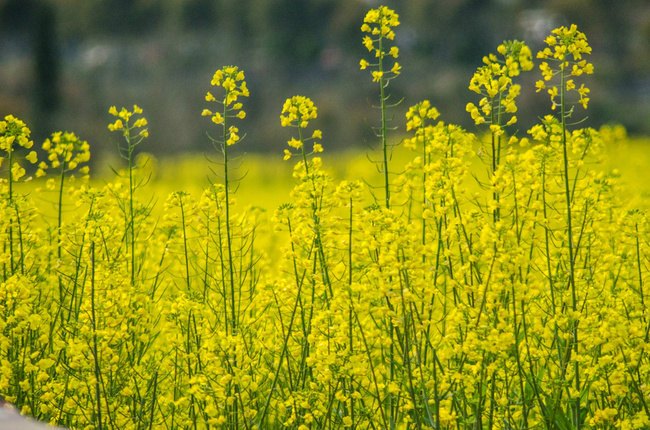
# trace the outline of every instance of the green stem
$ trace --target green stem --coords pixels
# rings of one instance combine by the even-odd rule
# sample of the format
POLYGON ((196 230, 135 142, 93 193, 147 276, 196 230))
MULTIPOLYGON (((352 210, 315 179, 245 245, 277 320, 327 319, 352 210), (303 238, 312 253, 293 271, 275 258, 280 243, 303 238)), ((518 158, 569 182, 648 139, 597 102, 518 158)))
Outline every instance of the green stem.
MULTIPOLYGON (((233 334, 237 331, 236 309, 235 306, 236 300, 234 274, 234 268, 232 250, 232 238, 230 218, 230 200, 229 177, 228 163, 227 126, 227 108, 224 102, 223 109, 223 115, 224 121, 223 125, 222 146, 222 151, 224 162, 224 175, 225 197, 225 219, 226 237, 228 256, 228 263, 230 287, 230 310, 231 326, 233 334)), ((228 93, 226 93, 225 101, 228 97, 228 93)))
POLYGON ((637 263, 638 278, 639 288, 639 293, 641 302, 643 319, 645 320, 646 316, 646 309, 644 297, 642 268, 641 257, 639 234, 638 223, 635 223, 635 239, 637 263))
POLYGON ((128 144, 128 157, 129 179, 129 196, 130 240, 131 262, 131 286, 135 284, 135 236, 134 206, 134 187, 133 172, 134 168, 133 161, 133 154, 135 146, 131 144, 130 138, 127 138, 128 144))
MULTIPOLYGON (((564 179, 567 215, 567 234, 569 258, 569 280, 571 292, 571 308, 574 314, 571 319, 572 345, 574 354, 578 355, 578 322, 574 320, 577 309, 577 295, 575 281, 575 267, 572 226, 571 195, 570 189, 569 166, 567 142, 565 95, 565 66, 563 61, 560 67, 560 106, 564 170, 564 179)), ((580 419, 580 398, 575 399, 574 410, 574 422, 576 426, 576 430, 580 430, 581 426, 580 419)), ((576 360, 574 363, 575 381, 575 389, 579 394, 580 390, 580 379, 579 364, 576 360)))
MULTIPOLYGON (((353 257, 352 253, 353 247, 353 200, 351 196, 349 199, 349 214, 348 237, 348 291, 349 299, 348 322, 348 332, 350 356, 353 356, 354 352, 353 331, 354 324, 353 317, 353 294, 352 290, 353 276, 353 257)), ((354 427, 355 415, 355 400, 353 396, 354 390, 354 375, 350 374, 350 382, 349 389, 350 399, 350 405, 349 416, 354 427)))
MULTIPOLYGON (((227 107, 225 102, 228 98, 228 92, 226 92, 223 105, 223 116, 224 120, 223 125, 222 146, 222 150, 224 161, 224 176, 225 198, 225 216, 226 238, 228 254, 228 264, 230 287, 230 312, 232 335, 236 334, 238 329, 237 325, 236 302, 236 297, 234 267, 232 248, 232 238, 230 214, 230 201, 229 178, 228 164, 227 123, 227 107)), ((238 403, 234 401, 232 407, 232 422, 235 429, 239 428, 238 417, 238 403)), ((237 383, 232 383, 235 393, 238 394, 239 390, 237 383)), ((233 356, 233 368, 236 368, 237 364, 236 356, 233 356)), ((228 383, 228 395, 230 395, 231 383, 228 383)))
POLYGON ((60 175, 59 192, 58 198, 57 231, 57 256, 60 261, 62 254, 61 242, 62 228, 62 211, 63 193, 65 177, 65 168, 66 164, 64 160, 61 167, 60 175))
MULTIPOLYGON (((385 89, 388 83, 383 76, 384 69, 383 66, 383 55, 380 54, 379 59, 378 69, 381 75, 379 80, 380 94, 381 127, 380 134, 383 156, 384 187, 385 189, 385 202, 386 208, 390 208, 389 170, 388 161, 388 152, 386 131, 387 127, 386 108, 386 102, 385 89)), ((379 45, 378 49, 380 53, 383 52, 383 37, 379 37, 379 45)))
MULTIPOLYGON (((56 232, 57 250, 57 255, 58 265, 61 265, 62 253, 62 211, 63 193, 65 177, 65 155, 64 153, 60 174, 59 192, 58 199, 57 228, 56 232)), ((62 307, 63 306, 64 300, 63 283, 61 275, 60 273, 58 277, 59 299, 62 307)), ((61 318, 63 319, 63 314, 61 314, 61 318)))
POLYGON ((93 353, 94 365, 95 387, 97 422, 99 430, 103 428, 102 423, 101 391, 101 374, 98 351, 97 340, 97 329, 95 303, 95 244, 93 240, 90 245, 91 261, 91 319, 93 338, 93 353))
MULTIPOLYGON (((311 203, 312 209, 312 219, 314 224, 316 252, 324 283, 328 288, 330 296, 325 298, 329 303, 329 297, 333 297, 333 292, 331 282, 329 276, 329 272, 326 260, 324 248, 321 235, 320 210, 321 204, 319 204, 316 183, 314 176, 310 176, 310 173, 307 158, 307 154, 303 143, 301 149, 302 156, 306 175, 310 180, 312 185, 312 199, 311 203)), ((302 131, 302 127, 298 127, 299 141, 303 142, 302 131)))
MULTIPOLYGON (((293 330, 293 327, 302 292, 302 288, 304 284, 304 269, 302 277, 299 275, 293 236, 293 232, 290 219, 287 219, 291 249, 294 277, 296 284, 296 299, 293 306, 289 322, 285 333, 283 333, 283 342, 279 360, 267 398, 259 420, 260 425, 264 425, 268 410, 279 379, 283 360, 289 348, 289 340, 293 330)), ((287 359, 287 371, 289 379, 289 388, 292 389, 291 374, 291 368, 287 359)), ((280 322, 282 325, 282 318, 280 313, 280 322)))
POLYGON ((183 233, 184 257, 185 266, 186 272, 186 285, 189 294, 191 289, 190 275, 188 255, 187 236, 186 229, 186 225, 185 214, 182 196, 178 195, 181 213, 181 218, 183 233))
MULTIPOLYGON (((12 170, 13 158, 13 149, 11 146, 8 150, 8 183, 9 191, 8 198, 9 206, 13 207, 14 203, 13 198, 13 174, 12 170)), ((15 271, 14 264, 13 234, 13 221, 11 218, 9 221, 9 246, 10 260, 9 269, 11 275, 13 275, 15 271)))
POLYGON ((12 170, 13 158, 13 148, 10 146, 8 149, 8 189, 9 194, 8 196, 10 205, 13 201, 13 174, 12 170))

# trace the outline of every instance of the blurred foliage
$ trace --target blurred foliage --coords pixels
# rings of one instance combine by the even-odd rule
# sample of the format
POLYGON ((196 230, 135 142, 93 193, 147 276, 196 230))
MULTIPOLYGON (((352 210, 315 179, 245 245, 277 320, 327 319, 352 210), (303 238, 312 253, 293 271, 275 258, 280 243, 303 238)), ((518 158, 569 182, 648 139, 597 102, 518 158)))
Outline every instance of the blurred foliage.
MULTIPOLYGON (((250 150, 270 150, 285 139, 277 121, 281 102, 294 93, 306 93, 321 106, 324 131, 336 149, 370 142, 372 93, 370 84, 358 70, 358 58, 362 51, 358 23, 367 8, 379 2, 369 0, 0 0, 0 80, 0 115, 11 112, 28 118, 37 138, 49 135, 48 123, 56 123, 75 130, 101 148, 107 136, 104 126, 107 105, 139 103, 150 112, 156 128, 151 131, 160 151, 202 150, 209 145, 196 108, 206 89, 204 84, 215 70, 225 64, 237 64, 248 72, 251 90, 250 121, 246 146, 250 150)), ((595 76, 592 80, 593 98, 588 121, 595 124, 613 120, 624 124, 632 134, 650 134, 650 93, 650 3, 644 0, 560 0, 538 1, 508 0, 402 0, 389 2, 400 15, 402 23, 397 38, 405 74, 395 82, 394 95, 407 101, 392 112, 401 119, 406 105, 429 97, 440 109, 444 119, 472 127, 464 108, 469 95, 467 84, 483 53, 492 51, 504 38, 526 39, 534 49, 551 27, 574 22, 586 33, 594 50, 595 76)), ((521 118, 522 130, 536 120, 534 112, 542 112, 543 98, 535 94, 523 94, 521 109, 534 115, 521 118)))

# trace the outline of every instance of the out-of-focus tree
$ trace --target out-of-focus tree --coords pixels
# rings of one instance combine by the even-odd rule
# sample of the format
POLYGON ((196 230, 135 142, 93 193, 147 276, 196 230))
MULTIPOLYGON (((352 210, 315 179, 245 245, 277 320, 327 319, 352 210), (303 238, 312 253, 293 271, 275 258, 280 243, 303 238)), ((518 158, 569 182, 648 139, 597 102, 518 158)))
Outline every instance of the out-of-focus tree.
POLYGON ((324 43, 327 38, 326 31, 333 12, 336 7, 336 2, 324 0, 305 1, 287 0, 270 0, 265 7, 266 11, 265 15, 257 14, 256 18, 255 27, 263 29, 266 33, 266 46, 275 56, 301 64, 312 62, 318 59, 324 43))
POLYGON ((111 34, 115 36, 126 36, 147 33, 151 32, 157 28, 161 21, 162 15, 162 3, 145 0, 90 0, 91 5, 86 12, 91 14, 90 21, 92 24, 92 28, 106 34, 111 34))
POLYGON ((56 110, 59 106, 60 101, 59 84, 60 72, 56 18, 56 12, 53 6, 44 0, 36 2, 33 31, 34 66, 36 107, 41 114, 46 114, 56 110))
POLYGON ((187 31, 209 28, 214 25, 217 7, 217 3, 212 0, 171 0, 180 5, 181 9, 181 18, 183 29, 187 31))

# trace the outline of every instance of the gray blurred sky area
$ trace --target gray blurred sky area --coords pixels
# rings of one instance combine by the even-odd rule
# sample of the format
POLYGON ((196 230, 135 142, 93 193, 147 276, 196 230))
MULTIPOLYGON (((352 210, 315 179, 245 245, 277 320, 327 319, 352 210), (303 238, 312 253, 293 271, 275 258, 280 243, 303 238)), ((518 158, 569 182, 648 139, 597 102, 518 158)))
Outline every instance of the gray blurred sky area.
MULTIPOLYGON (((359 28, 366 10, 380 3, 369 0, 0 0, 0 115, 12 113, 27 120, 38 141, 58 129, 74 131, 91 143, 94 152, 114 153, 113 137, 106 130, 108 106, 140 104, 149 120, 153 152, 206 151, 211 146, 205 134, 211 125, 200 114, 213 72, 225 64, 237 64, 245 70, 252 97, 244 102, 248 117, 240 127, 247 135, 246 150, 278 151, 287 137, 279 125, 278 115, 284 98, 300 93, 312 98, 321 111, 317 127, 322 128, 328 149, 374 142, 371 132, 377 112, 372 108, 378 93, 367 72, 357 70, 363 50, 359 28)), ((650 2, 643 0, 567 0, 535 1, 513 0, 407 0, 387 2, 400 14, 401 24, 397 32, 397 44, 401 49, 402 75, 390 85, 394 100, 406 99, 393 113, 393 125, 403 129, 403 114, 408 107, 427 97, 441 110, 443 120, 474 128, 464 106, 478 97, 467 90, 468 81, 483 56, 493 51, 502 40, 512 38, 525 39, 535 52, 552 27, 576 22, 592 43, 596 75, 586 78, 593 96, 586 124, 597 125, 610 121, 623 123, 633 133, 650 135, 650 2)), ((523 132, 548 111, 548 97, 533 90, 538 71, 523 76, 519 126, 523 132)))

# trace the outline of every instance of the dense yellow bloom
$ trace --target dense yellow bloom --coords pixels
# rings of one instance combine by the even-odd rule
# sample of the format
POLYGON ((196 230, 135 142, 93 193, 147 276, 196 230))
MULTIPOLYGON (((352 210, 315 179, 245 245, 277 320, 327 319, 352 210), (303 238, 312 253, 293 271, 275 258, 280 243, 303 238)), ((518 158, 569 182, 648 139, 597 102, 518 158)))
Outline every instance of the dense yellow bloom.
MULTIPOLYGON (((404 145, 418 150, 410 161, 385 175, 394 205, 379 205, 374 183, 350 176, 335 184, 323 167, 321 130, 313 128, 319 112, 311 99, 299 95, 285 100, 279 123, 292 131, 282 158, 299 157, 293 169, 294 184, 287 201, 269 217, 262 208, 242 208, 230 195, 228 183, 210 185, 197 194, 175 190, 162 205, 149 204, 158 197, 132 198, 134 189, 155 162, 150 156, 130 157, 148 124, 140 108, 110 108, 111 130, 123 133, 133 180, 121 174, 100 189, 84 185, 71 190, 69 216, 53 230, 50 215, 39 210, 41 195, 8 193, 6 179, 0 182, 0 394, 25 413, 67 428, 221 428, 225 430, 280 428, 434 429, 461 428, 537 429, 558 426, 583 428, 648 429, 650 422, 646 410, 650 374, 647 293, 650 277, 650 222, 646 213, 631 206, 616 173, 593 168, 601 149, 628 140, 622 127, 568 129, 559 115, 547 115, 527 132, 530 137, 506 136, 504 128, 516 123, 518 87, 512 79, 532 66, 530 52, 522 45, 504 43, 488 56, 469 84, 481 99, 466 106, 473 119, 490 127, 488 139, 439 120, 440 112, 426 99, 406 110, 404 145), (493 163, 485 172, 485 142, 493 144, 493 163), (566 226, 569 209, 576 224, 566 226)), ((25 126, 10 116, 0 123, 3 168, 10 178, 23 178, 30 173, 15 153, 44 170, 61 169, 61 192, 65 172, 87 173, 89 146, 72 133, 54 133, 39 150, 47 156, 39 162, 25 126)), ((221 127, 224 158, 228 147, 241 139, 236 119, 243 119, 243 73, 230 65, 214 74, 212 91, 203 98, 217 110, 204 109, 202 114, 221 127)), ((591 68, 579 65, 587 51, 582 43, 556 50, 570 65, 563 69, 549 58, 538 87, 559 102, 563 92, 586 98, 590 91, 578 79, 591 68)), ((392 41, 394 25, 380 25, 385 9, 370 12, 362 28, 372 51, 378 38, 392 41)), ((550 55, 576 32, 547 37, 550 55)), ((392 72, 362 61, 385 85, 392 72)), ((400 51, 394 46, 383 51, 390 62, 400 51)), ((56 179, 48 178, 46 187, 56 188, 56 179)))
MULTIPOLYGON (((60 169, 62 172, 66 173, 78 170, 86 176, 88 172, 88 166, 80 166, 90 161, 90 148, 89 143, 78 138, 74 133, 68 132, 54 132, 50 138, 46 139, 41 148, 46 152, 48 161, 40 163, 36 175, 37 177, 44 176, 48 168, 60 169)), ((141 127, 146 125, 146 120, 142 118, 135 122, 134 127, 141 127)))
POLYGON ((115 106, 111 106, 108 111, 112 116, 117 117, 114 122, 108 125, 108 129, 111 131, 121 131, 123 135, 138 139, 145 139, 149 134, 147 127, 148 123, 145 117, 140 117, 132 122, 131 119, 137 115, 142 115, 143 111, 142 108, 137 105, 133 105, 132 109, 130 110, 125 107, 123 107, 118 111, 115 106))
POLYGON ((547 88, 553 110, 561 103, 567 103, 564 95, 576 90, 578 94, 577 102, 586 110, 590 98, 588 97, 589 89, 582 84, 578 89, 573 77, 578 77, 584 74, 592 74, 594 70, 593 64, 587 61, 584 56, 591 54, 591 48, 584 33, 580 32, 574 23, 568 28, 563 26, 553 30, 545 40, 547 46, 537 53, 537 58, 544 60, 539 67, 543 78, 536 83, 537 92, 547 88), (561 82, 550 84, 554 77, 561 82), (557 98, 561 94, 563 99, 559 102, 557 98))
POLYGON ((288 146, 289 146, 295 149, 301 149, 303 146, 302 141, 299 140, 294 138, 291 138, 288 142, 288 146))
MULTIPOLYGON (((6 115, 0 123, 0 154, 5 153, 0 159, 0 168, 5 158, 7 158, 10 164, 9 173, 9 181, 21 180, 26 175, 26 171, 15 157, 15 151, 19 148, 29 149, 33 146, 33 142, 30 138, 31 132, 23 121, 11 115, 6 115)), ((30 151, 25 158, 28 161, 32 164, 36 164, 38 160, 36 152, 30 151)))
POLYGON ((11 166, 11 170, 10 170, 13 180, 19 180, 25 176, 26 172, 24 168, 17 162, 16 162, 11 166))
POLYGON ((304 96, 297 95, 285 100, 280 117, 282 127, 292 126, 290 127, 306 128, 310 120, 317 118, 318 114, 317 109, 312 100, 304 96))
POLYGON ((476 125, 483 124, 493 125, 497 127, 514 124, 517 118, 514 114, 517 110, 515 101, 520 93, 520 85, 514 83, 513 78, 518 76, 523 71, 529 71, 533 67, 531 51, 525 43, 515 40, 504 42, 496 48, 500 58, 495 54, 491 54, 483 58, 484 65, 479 67, 470 80, 469 89, 482 96, 478 107, 473 103, 468 103, 465 110, 470 114, 476 125), (506 113, 513 115, 504 122, 506 113))
MULTIPOLYGON (((322 131, 317 129, 312 132, 311 137, 305 137, 303 133, 308 126, 310 121, 318 117, 318 110, 311 99, 300 95, 296 95, 285 100, 282 109, 280 117, 280 122, 282 127, 292 127, 298 129, 298 138, 292 137, 287 143, 289 147, 300 151, 304 154, 304 144, 308 141, 314 141, 312 152, 317 153, 324 151, 322 145, 316 141, 322 139, 322 131)), ((291 158, 292 153, 290 149, 285 149, 283 158, 285 161, 291 158)))
POLYGON ((404 146, 414 149, 420 145, 426 145, 433 137, 434 130, 433 125, 433 121, 437 119, 440 115, 439 111, 431 105, 430 100, 424 100, 409 108, 406 114, 406 131, 414 131, 414 136, 404 140, 404 146))
POLYGON ((23 121, 11 115, 6 115, 2 121, 0 121, 0 151, 7 153, 14 152, 14 145, 16 145, 28 149, 33 146, 33 141, 30 140, 31 131, 30 130, 23 121))
POLYGON ((400 74, 401 70, 401 66, 396 60, 399 55, 399 47, 389 44, 395 39, 395 33, 393 29, 400 24, 398 14, 391 9, 385 6, 381 6, 367 12, 360 30, 364 33, 368 33, 362 39, 363 46, 368 50, 371 55, 370 59, 361 59, 359 65, 361 70, 371 68, 371 75, 374 82, 383 82, 392 79, 400 74), (388 68, 386 62, 390 57, 394 60, 393 64, 388 68))
POLYGON ((423 101, 409 108, 406 114, 406 130, 408 131, 424 126, 427 120, 436 120, 440 115, 439 111, 434 107, 431 104, 429 100, 423 100, 423 101))
POLYGON ((234 126, 230 126, 228 129, 228 138, 226 141, 226 145, 229 146, 233 145, 239 141, 240 139, 239 133, 239 129, 238 128, 234 126))
POLYGON ((213 87, 223 89, 223 95, 220 99, 210 91, 207 92, 204 98, 206 102, 215 103, 220 106, 215 110, 203 109, 201 115, 209 117, 214 124, 224 126, 223 144, 230 146, 235 144, 241 140, 238 128, 230 125, 225 126, 230 118, 245 119, 246 113, 243 109, 243 104, 239 99, 243 97, 249 97, 250 93, 246 84, 244 71, 235 66, 225 66, 215 72, 211 81, 213 87))

